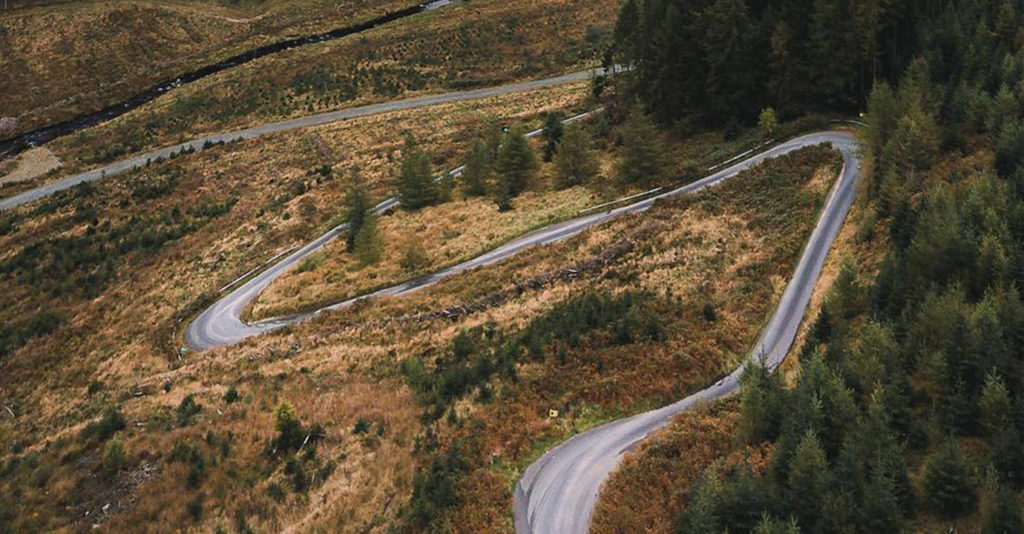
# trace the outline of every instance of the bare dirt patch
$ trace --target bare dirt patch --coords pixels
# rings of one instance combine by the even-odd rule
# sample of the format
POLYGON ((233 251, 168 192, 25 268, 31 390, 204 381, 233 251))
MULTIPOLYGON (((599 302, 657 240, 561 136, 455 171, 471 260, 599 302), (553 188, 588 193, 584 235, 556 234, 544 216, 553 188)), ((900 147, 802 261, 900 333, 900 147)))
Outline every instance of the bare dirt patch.
POLYGON ((62 163, 52 151, 45 147, 37 147, 25 152, 13 160, 0 163, 0 187, 7 185, 32 180, 60 167, 62 163))

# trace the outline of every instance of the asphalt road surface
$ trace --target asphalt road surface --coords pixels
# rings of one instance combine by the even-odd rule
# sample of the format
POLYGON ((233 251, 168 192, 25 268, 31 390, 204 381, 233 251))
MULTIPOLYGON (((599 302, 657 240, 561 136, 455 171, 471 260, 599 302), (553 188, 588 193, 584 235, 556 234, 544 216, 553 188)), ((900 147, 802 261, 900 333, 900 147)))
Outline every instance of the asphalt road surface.
MULTIPOLYGON (((517 239, 481 256, 424 277, 325 307, 308 313, 297 314, 249 323, 242 321, 243 310, 254 299, 274 280, 347 230, 347 224, 343 223, 295 251, 224 296, 204 311, 187 327, 184 337, 185 344, 195 350, 204 350, 218 346, 234 344, 248 337, 272 330, 310 318, 323 311, 339 309, 366 298, 402 295, 434 283, 464 270, 496 262, 536 243, 526 239, 537 234, 561 235, 557 224, 517 239)), ((374 211, 379 214, 399 206, 399 200, 392 196, 376 205, 374 211)), ((589 116, 592 111, 567 118, 563 123, 568 124, 589 116)), ((457 177, 465 167, 459 167, 447 173, 457 177)), ((527 133, 527 137, 534 137, 541 134, 543 130, 538 129, 527 133)))
MULTIPOLYGON (((482 255, 426 276, 330 305, 314 311, 246 323, 242 318, 243 311, 268 285, 288 270, 346 231, 345 223, 334 228, 290 254, 224 296, 200 314, 186 329, 184 341, 192 350, 204 350, 219 346, 232 345, 246 338, 309 319, 323 312, 341 309, 364 299, 408 294, 464 271, 496 263, 530 247, 549 244, 572 236, 586 229, 623 215, 648 210, 658 198, 690 193, 714 185, 766 159, 803 147, 821 143, 831 143, 842 150, 848 168, 857 168, 849 165, 850 158, 855 158, 853 137, 849 134, 835 132, 807 135, 771 148, 748 159, 686 186, 618 208, 598 212, 557 223, 534 231, 504 244, 482 255)), ((379 213, 392 209, 400 203, 392 197, 378 204, 374 209, 379 213)), ((798 316, 791 321, 794 332, 803 310, 801 306, 798 316)), ((830 243, 830 239, 822 245, 822 259, 830 243)), ((583 118, 585 114, 570 118, 567 122, 583 118)), ((452 176, 459 174, 462 168, 451 171, 452 176)), ((539 129, 527 135, 539 135, 539 129)), ((841 218, 833 224, 838 228, 841 218)), ((832 213, 826 208, 825 215, 832 213)), ((852 188, 849 192, 852 201, 852 188)))
MULTIPOLYGON (((514 512, 516 534, 585 534, 589 531, 591 519, 601 485, 627 451, 680 412, 700 403, 720 398, 736 391, 743 366, 711 386, 671 405, 612 422, 575 436, 550 450, 527 469, 515 487, 514 512)), ((668 194, 690 192, 714 184, 764 160, 799 148, 824 142, 829 143, 841 152, 844 162, 843 169, 830 194, 790 281, 771 319, 755 344, 749 358, 761 361, 771 369, 777 367, 790 349, 828 252, 854 200, 859 172, 858 142, 853 134, 833 132, 813 134, 793 139, 687 187, 668 194)))
MULTIPOLYGON (((344 225, 333 229, 291 254, 220 299, 187 326, 185 342, 196 351, 233 344, 244 339, 316 316, 320 312, 341 309, 363 299, 408 294, 464 271, 496 263, 528 248, 553 243, 622 215, 646 211, 660 198, 692 193, 717 184, 769 158, 776 157, 801 148, 826 143, 840 151, 844 161, 842 172, 830 193, 794 273, 770 321, 749 355, 774 369, 783 359, 791 346, 829 250, 853 202, 860 168, 857 138, 847 132, 823 132, 798 137, 764 151, 691 184, 625 206, 560 222, 524 235, 485 254, 427 276, 306 313, 248 323, 241 320, 242 310, 276 278, 345 231, 344 225)), ((546 453, 527 469, 515 489, 514 502, 515 527, 518 534, 587 534, 600 486, 620 461, 624 453, 655 430, 666 424, 674 415, 701 402, 721 398, 739 389, 740 367, 719 382, 672 405, 609 423, 574 437, 546 453)), ((391 197, 375 207, 378 212, 394 208, 399 202, 391 197)))
POLYGON ((153 150, 92 170, 63 178, 57 181, 0 200, 0 213, 85 182, 90 182, 125 172, 161 158, 166 158, 183 150, 201 150, 205 144, 227 142, 243 139, 249 139, 266 135, 382 113, 426 107, 440 104, 479 99, 549 87, 567 83, 587 80, 604 73, 603 69, 594 69, 554 77, 485 88, 417 97, 346 109, 272 123, 226 133, 208 135, 175 145, 153 150))

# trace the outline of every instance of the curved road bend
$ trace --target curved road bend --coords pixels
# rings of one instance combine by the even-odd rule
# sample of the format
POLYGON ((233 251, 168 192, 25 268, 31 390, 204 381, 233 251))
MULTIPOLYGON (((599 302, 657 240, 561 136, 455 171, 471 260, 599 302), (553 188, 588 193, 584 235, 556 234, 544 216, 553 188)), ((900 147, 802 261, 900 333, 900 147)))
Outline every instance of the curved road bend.
MULTIPOLYGON (((612 422, 573 437, 549 451, 528 467, 515 488, 513 512, 517 534, 585 534, 589 532, 591 519, 601 485, 629 449, 671 420, 674 415, 699 403, 723 397, 738 389, 742 366, 719 382, 680 401, 665 407, 612 422)), ((808 135, 789 141, 694 184, 690 190, 703 188, 753 165, 764 159, 817 143, 830 143, 841 152, 844 162, 841 174, 831 191, 793 275, 773 315, 754 346, 749 358, 762 360, 771 370, 777 367, 790 349, 828 252, 855 198, 855 186, 859 173, 858 143, 853 134, 835 132, 808 135)))
MULTIPOLYGON (((849 169, 855 169, 857 165, 848 165, 854 156, 855 139, 849 134, 835 132, 806 135, 784 143, 691 184, 629 205, 560 222, 526 234, 477 257, 418 279, 382 289, 372 293, 333 304, 314 311, 247 323, 242 320, 243 309, 275 279, 345 231, 346 225, 340 225, 299 249, 223 297, 205 310, 187 327, 184 338, 186 344, 196 350, 204 350, 218 346, 231 345, 249 337, 302 321, 325 311, 341 309, 365 298, 404 295, 435 283, 463 271, 496 263, 530 247, 552 243, 619 216, 647 210, 660 198, 689 193, 714 185, 766 159, 780 155, 802 147, 829 142, 842 150, 849 169)), ((379 213, 393 208, 399 204, 396 198, 389 198, 376 206, 375 210, 379 213)), ((834 200, 830 200, 824 213, 831 214, 834 200)), ((449 174, 456 175, 462 171, 459 167, 449 174)), ((582 115, 567 119, 572 122, 586 115, 582 115)), ((845 208, 835 224, 837 229, 845 208)), ((539 129, 528 135, 540 134, 539 129)))
POLYGON ((207 135, 182 143, 149 151, 96 169, 63 178, 55 182, 0 200, 0 213, 83 183, 122 173, 144 165, 150 161, 168 157, 183 150, 201 150, 206 143, 217 143, 251 138, 350 119, 395 111, 406 110, 462 101, 480 99, 543 88, 590 79, 594 76, 603 74, 604 70, 599 68, 548 78, 485 88, 423 96, 339 110, 267 124, 231 132, 207 135))
MULTIPOLYGON (((306 313, 296 314, 250 323, 243 322, 241 318, 245 307, 253 300, 272 282, 290 268, 318 250, 347 230, 347 223, 343 223, 298 249, 223 297, 205 310, 187 327, 184 338, 185 344, 196 350, 205 350, 217 346, 234 344, 246 338, 306 319, 324 310, 336 309, 350 305, 360 299, 371 297, 400 295, 431 284, 466 269, 499 260, 511 254, 506 254, 486 261, 495 251, 433 274, 395 286, 306 313)), ((396 197, 389 197, 374 207, 375 213, 380 214, 397 207, 400 202, 396 197)), ((568 124, 585 118, 594 112, 587 112, 564 119, 563 123, 568 124)), ((460 175, 465 167, 461 166, 447 173, 453 177, 460 175)), ((527 133, 527 137, 539 136, 543 130, 538 129, 527 133)))

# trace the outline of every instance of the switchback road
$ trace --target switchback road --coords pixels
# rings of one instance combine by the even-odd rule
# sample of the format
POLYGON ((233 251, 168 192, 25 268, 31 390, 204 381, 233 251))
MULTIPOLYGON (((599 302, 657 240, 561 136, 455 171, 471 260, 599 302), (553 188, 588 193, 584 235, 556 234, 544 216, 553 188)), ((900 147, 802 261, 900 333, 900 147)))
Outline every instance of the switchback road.
MULTIPOLYGON (((719 382, 671 405, 608 423, 578 435, 553 448, 527 468, 514 490, 514 514, 516 534, 585 534, 589 531, 591 519, 601 486, 626 452, 653 432, 668 423, 675 415, 700 403, 721 398, 738 390, 742 365, 719 382)), ((773 369, 779 365, 791 347, 829 250, 855 198, 857 180, 860 170, 857 138, 851 133, 831 132, 807 135, 787 142, 670 194, 691 192, 719 182, 768 158, 819 143, 828 143, 841 152, 844 164, 839 178, 833 187, 795 270, 772 317, 748 356, 773 369)))

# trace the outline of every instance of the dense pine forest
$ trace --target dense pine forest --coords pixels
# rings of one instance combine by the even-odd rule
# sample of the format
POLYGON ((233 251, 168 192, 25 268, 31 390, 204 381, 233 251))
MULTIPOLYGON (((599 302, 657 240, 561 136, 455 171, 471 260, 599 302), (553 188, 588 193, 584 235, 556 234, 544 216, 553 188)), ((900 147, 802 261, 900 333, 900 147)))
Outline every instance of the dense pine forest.
POLYGON ((867 143, 874 169, 863 190, 880 233, 862 237, 884 241, 888 254, 876 278, 859 277, 852 266, 844 267, 800 352, 800 371, 793 381, 754 366, 746 371, 737 442, 775 445, 768 466, 716 466, 705 470, 676 526, 679 533, 731 532, 878 533, 934 530, 1004 534, 1023 532, 1020 490, 1024 489, 1024 192, 1024 30, 1024 4, 991 0, 889 2, 882 0, 628 0, 619 14, 614 46, 605 61, 634 67, 625 95, 641 100, 665 124, 749 124, 768 106, 785 118, 816 111, 855 113, 866 109, 867 143))

